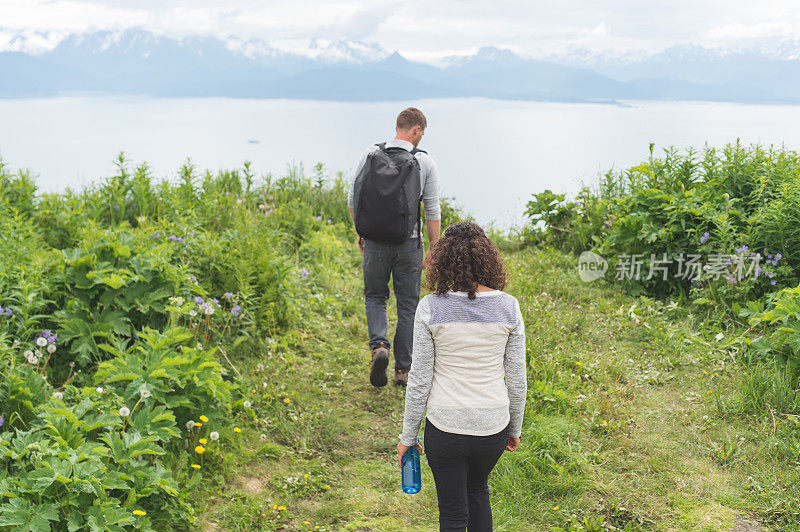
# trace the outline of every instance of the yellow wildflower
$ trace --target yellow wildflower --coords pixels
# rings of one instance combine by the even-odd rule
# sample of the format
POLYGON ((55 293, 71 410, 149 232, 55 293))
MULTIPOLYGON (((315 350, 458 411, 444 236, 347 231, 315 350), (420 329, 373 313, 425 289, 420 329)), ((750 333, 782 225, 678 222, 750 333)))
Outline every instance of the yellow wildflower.
POLYGON ((325 484, 324 486, 323 484, 323 489, 331 489, 329 485, 325 484))
POLYGON ((556 511, 559 509, 559 506, 557 505, 553 507, 553 510, 556 511))
POLYGON ((202 467, 198 464, 192 464, 191 467, 195 469, 199 469, 202 467))
POLYGON ((200 418, 201 421, 205 423, 206 423, 210 420, 205 415, 201 415, 200 418))
POLYGON ((203 424, 202 422, 198 422, 193 426, 197 427, 201 427, 203 424))
POLYGON ((198 454, 202 454, 205 452, 205 448, 201 446, 197 446, 196 448, 195 446, 195 452, 198 454))
POLYGON ((237 433, 241 433, 241 429, 237 427, 236 427, 232 430, 237 433))
POLYGON ((200 440, 199 438, 199 443, 203 444, 203 445, 207 444, 207 439, 203 438, 201 438, 200 440))
POLYGON ((137 516, 142 516, 146 515, 146 512, 142 510, 134 510, 132 513, 137 516))
POLYGON ((273 507, 274 510, 277 510, 278 508, 277 504, 276 506, 275 504, 273 507))
POLYGON ((309 475, 307 474, 305 474, 304 477, 304 479, 308 479, 309 475))
POLYGON ((279 510, 284 511, 286 510, 286 507, 285 506, 281 506, 280 505, 279 510))
POLYGON ((291 399, 287 397, 287 398, 284 399, 284 403, 287 404, 291 404, 291 399))

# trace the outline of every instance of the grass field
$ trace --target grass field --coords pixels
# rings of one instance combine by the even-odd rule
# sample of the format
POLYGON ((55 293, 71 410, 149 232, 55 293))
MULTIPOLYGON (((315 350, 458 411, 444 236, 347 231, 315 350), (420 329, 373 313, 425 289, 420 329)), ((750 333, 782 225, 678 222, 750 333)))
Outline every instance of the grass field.
MULTIPOLYGON (((370 387, 359 253, 345 205, 343 179, 330 179, 320 164, 311 179, 298 172, 257 180, 248 163, 240 170, 201 174, 187 162, 175 183, 154 181, 145 164, 133 168, 120 156, 118 174, 84 191, 40 195, 27 172, 0 171, 0 531, 53 530, 396 531, 437 529, 435 488, 425 463, 421 494, 403 495, 394 452, 402 422, 403 389, 370 387)), ((703 306, 626 295, 618 283, 579 281, 575 255, 523 237, 493 233, 511 272, 508 291, 519 299, 526 323, 529 390, 520 449, 504 455, 489 481, 497 531, 800 531, 800 399, 790 365, 775 364, 752 339, 756 332, 775 335, 774 351, 794 344, 794 337, 773 325, 717 319, 703 306)), ((800 315, 800 291, 784 289, 769 317, 800 315)), ((460 219, 461 213, 443 200, 443 226, 460 219)), ((789 334, 800 326, 787 318, 789 334)))
MULTIPOLYGON (((572 259, 556 251, 530 249, 506 254, 512 281, 507 289, 520 300, 526 321, 529 369, 529 397, 520 450, 504 455, 490 480, 496 530, 604 530, 725 531, 746 530, 745 519, 773 517, 776 530, 792 530, 798 499, 794 454, 783 449, 798 442, 793 418, 739 414, 748 386, 742 382, 738 350, 728 338, 705 337, 686 316, 645 299, 624 297, 616 286, 581 283, 572 259)), ((429 470, 424 464, 423 491, 414 497, 402 493, 393 452, 402 421, 403 391, 392 386, 377 390, 367 384, 368 356, 358 253, 350 249, 341 276, 330 276, 304 310, 304 328, 293 332, 276 347, 237 362, 254 397, 270 399, 284 393, 292 402, 250 421, 245 429, 248 449, 229 460, 224 487, 205 491, 201 518, 209 530, 323 530, 372 531, 434 530, 437 522, 435 490, 429 470), (258 435, 266 431, 281 436, 262 446, 258 435)))

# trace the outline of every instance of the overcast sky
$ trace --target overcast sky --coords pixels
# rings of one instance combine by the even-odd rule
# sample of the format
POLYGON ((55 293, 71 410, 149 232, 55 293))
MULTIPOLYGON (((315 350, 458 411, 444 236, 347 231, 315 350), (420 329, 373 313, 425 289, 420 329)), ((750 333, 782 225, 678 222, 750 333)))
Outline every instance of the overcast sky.
POLYGON ((23 35, 27 49, 50 48, 67 34, 99 30, 118 30, 137 26, 176 36, 195 34, 301 43, 312 38, 357 40, 377 43, 388 49, 397 50, 412 59, 432 61, 451 54, 470 53, 483 46, 493 45, 535 56, 562 53, 575 47, 598 51, 657 51, 674 44, 693 43, 709 46, 736 47, 758 45, 782 39, 800 37, 800 12, 796 0, 683 0, 659 2, 636 0, 568 0, 550 1, 528 0, 408 0, 404 2, 362 2, 342 0, 221 1, 215 0, 0 0, 0 49, 10 49, 14 36, 23 35))

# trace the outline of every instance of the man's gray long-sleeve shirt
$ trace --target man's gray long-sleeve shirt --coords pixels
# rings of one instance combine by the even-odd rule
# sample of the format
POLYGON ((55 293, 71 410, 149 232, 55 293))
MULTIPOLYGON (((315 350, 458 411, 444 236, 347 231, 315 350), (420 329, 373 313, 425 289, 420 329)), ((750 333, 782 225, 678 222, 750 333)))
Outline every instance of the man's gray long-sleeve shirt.
MULTIPOLYGON (((415 155, 420 167, 421 188, 425 215, 425 220, 437 220, 441 219, 438 189, 438 172, 435 162, 427 153, 417 152, 415 155)), ((354 208, 354 189, 355 179, 361 171, 370 153, 374 152, 380 149, 377 145, 372 145, 364 152, 351 178, 348 196, 348 208, 354 208)), ((404 140, 393 139, 386 142, 386 148, 397 147, 411 151, 414 147, 412 143, 404 140)), ((415 226, 412 238, 419 236, 415 226)))

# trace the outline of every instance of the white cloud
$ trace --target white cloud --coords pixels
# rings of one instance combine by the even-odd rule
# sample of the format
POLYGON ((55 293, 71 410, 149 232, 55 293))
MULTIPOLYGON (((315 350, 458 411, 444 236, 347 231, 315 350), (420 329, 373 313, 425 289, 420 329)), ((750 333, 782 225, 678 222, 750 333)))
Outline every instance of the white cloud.
POLYGON ((68 34, 99 30, 119 30, 131 27, 142 27, 177 36, 197 34, 292 43, 300 50, 314 38, 335 41, 345 39, 375 42, 390 50, 398 50, 410 57, 430 61, 492 45, 540 56, 577 49, 656 52, 674 44, 696 43, 708 46, 734 46, 748 41, 799 36, 800 32, 800 13, 794 0, 769 0, 756 3, 749 0, 674 0, 668 3, 644 3, 639 0, 564 0, 557 2, 546 0, 409 0, 402 4, 374 3, 352 0, 140 0, 0 0, 0 49, 44 50, 68 34))

